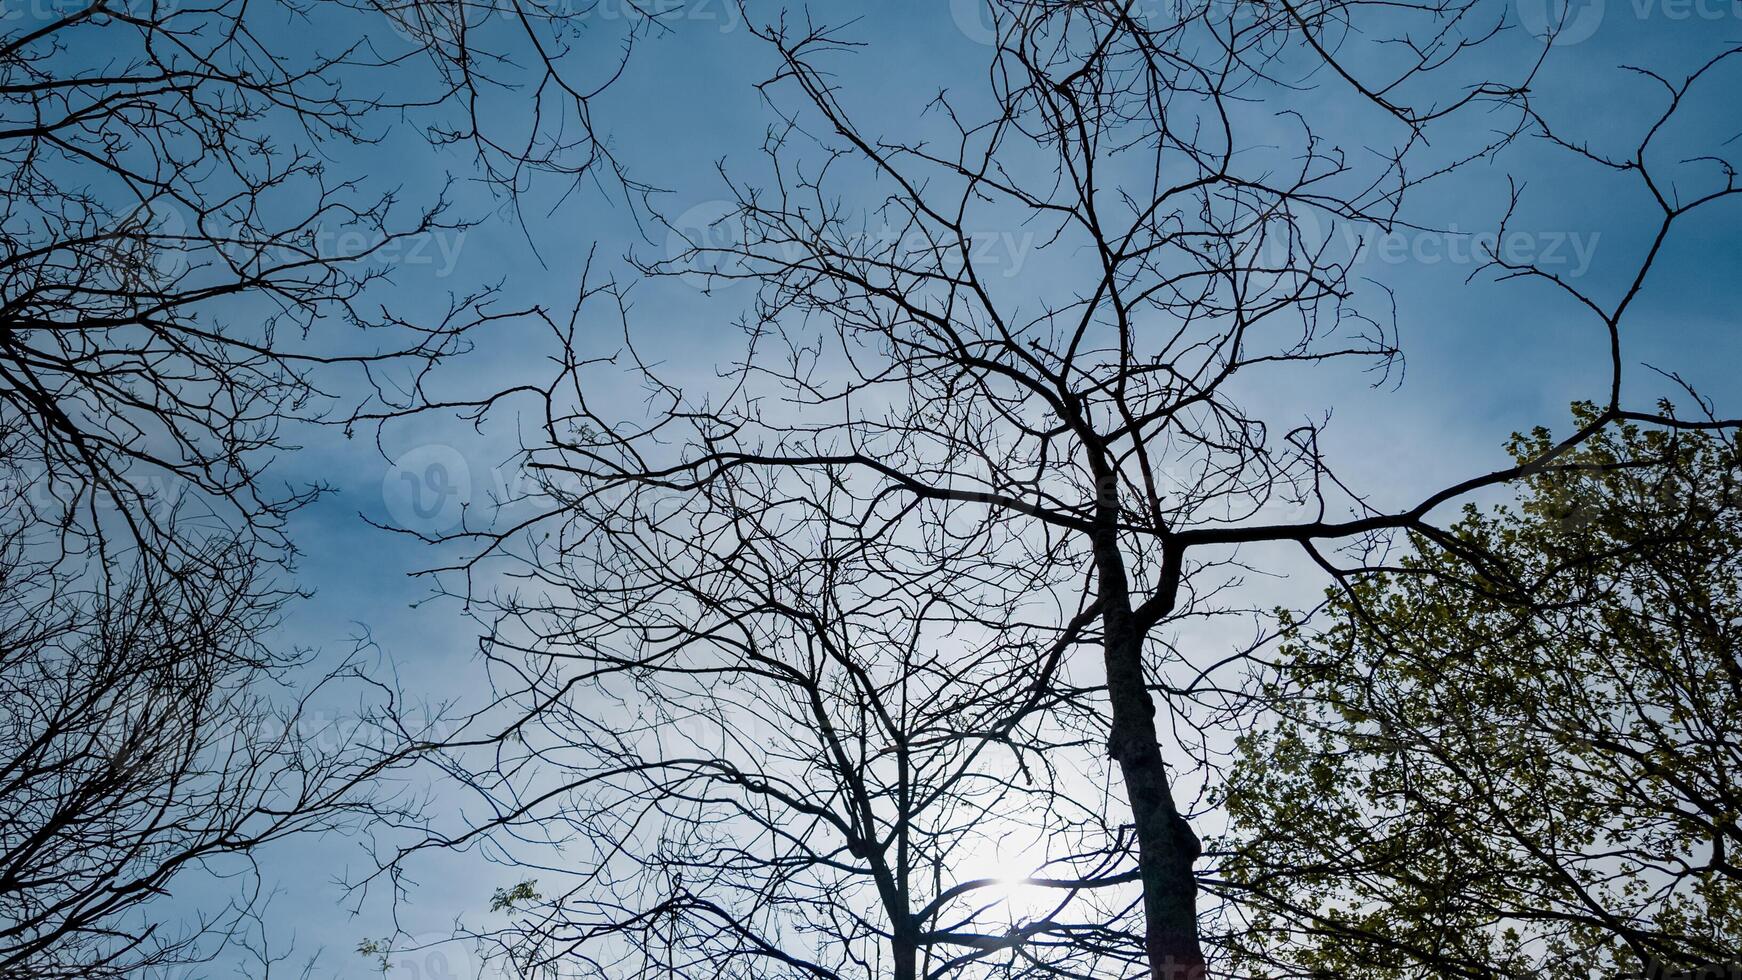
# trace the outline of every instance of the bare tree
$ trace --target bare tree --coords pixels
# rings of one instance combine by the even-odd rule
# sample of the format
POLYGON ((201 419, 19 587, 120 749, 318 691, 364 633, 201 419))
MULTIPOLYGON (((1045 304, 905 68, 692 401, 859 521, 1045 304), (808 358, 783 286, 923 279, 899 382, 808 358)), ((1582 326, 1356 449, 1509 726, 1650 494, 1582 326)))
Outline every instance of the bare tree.
MULTIPOLYGON (((511 315, 484 289, 454 297, 424 320, 380 304, 387 257, 416 238, 463 233, 438 191, 411 209, 391 192, 333 174, 334 149, 369 145, 400 113, 469 107, 451 89, 393 101, 393 73, 423 55, 445 64, 439 45, 412 36, 393 57, 378 57, 368 31, 320 32, 336 6, 213 0, 96 0, 8 9, 0 43, 0 462, 6 487, 0 638, 0 762, 5 788, 0 797, 0 970, 26 976, 102 977, 204 955, 259 908, 241 887, 232 906, 179 930, 154 918, 153 903, 187 870, 244 871, 254 848, 290 834, 390 814, 403 818, 411 805, 369 782, 419 743, 414 730, 331 749, 301 707, 323 687, 353 684, 393 701, 346 665, 322 679, 302 673, 304 654, 270 649, 266 635, 296 588, 282 573, 296 553, 284 520, 325 488, 279 482, 268 470, 314 424, 344 431, 432 407, 428 381, 440 363, 467 350, 471 329, 511 315)), ((390 23, 376 7, 345 13, 348 28, 390 23)))
POLYGON ((594 122, 595 106, 622 75, 636 46, 649 36, 676 32, 683 8, 666 2, 595 0, 344 0, 344 5, 361 11, 372 30, 368 50, 395 68, 416 62, 431 72, 416 106, 440 108, 430 122, 429 135, 436 146, 460 145, 472 148, 473 175, 516 201, 542 178, 563 181, 571 191, 593 180, 635 206, 651 188, 634 178, 613 154, 608 137, 594 122))
POLYGON ((365 201, 354 182, 330 180, 312 147, 282 140, 278 127, 300 128, 323 140, 366 140, 373 103, 341 96, 334 88, 351 52, 278 54, 261 40, 273 11, 252 12, 235 3, 129 6, 100 1, 9 29, 0 62, 5 84, 0 147, 9 165, 0 200, 5 238, 0 336, 0 397, 16 481, 32 488, 35 519, 63 526, 88 557, 125 567, 129 550, 173 574, 219 556, 285 556, 282 518, 320 488, 273 488, 262 476, 289 425, 299 421, 351 422, 411 408, 422 400, 421 381, 434 363, 463 349, 465 328, 485 318, 478 295, 457 301, 450 318, 426 326, 371 312, 362 297, 388 270, 370 259, 414 236, 458 233, 438 205, 399 224, 389 196, 365 201), (240 552, 208 550, 191 531, 199 522, 250 539, 240 552), (184 505, 204 509, 178 533, 166 526, 166 516, 184 505), (341 239, 364 243, 346 254, 334 244, 341 239))
MULTIPOLYGON (((760 298, 741 323, 750 342, 722 392, 686 393, 634 352, 600 362, 575 360, 548 393, 547 425, 528 465, 569 482, 535 517, 460 537, 520 558, 531 589, 585 580, 562 569, 586 551, 613 630, 667 622, 678 614, 618 599, 670 581, 659 562, 635 556, 649 538, 727 534, 737 510, 772 514, 826 499, 822 553, 904 544, 951 565, 970 541, 977 579, 1024 576, 1023 593, 1052 595, 1056 618, 1029 620, 1013 612, 1003 624, 1036 650, 1099 646, 1098 674, 1040 702, 1091 706, 1131 810, 1149 972, 1158 979, 1204 975, 1193 818, 1210 804, 1178 799, 1180 767, 1206 763, 1203 728, 1250 711, 1237 669, 1270 635, 1227 651, 1180 650, 1170 640, 1192 620, 1242 613, 1232 596, 1255 544, 1293 545, 1330 572, 1343 545, 1358 563, 1394 530, 1455 546, 1428 518, 1441 506, 1480 489, 1570 466, 1566 454, 1620 420, 1688 424, 1621 405, 1620 326, 1676 222, 1737 190, 1729 168, 1702 193, 1673 197, 1652 181, 1651 132, 1634 156, 1602 163, 1643 178, 1663 210, 1658 236, 1618 299, 1575 298, 1600 321, 1614 363, 1601 404, 1577 431, 1514 465, 1475 475, 1408 504, 1378 506, 1345 485, 1319 450, 1320 422, 1279 426, 1242 407, 1244 393, 1335 361, 1391 366, 1399 355, 1388 319, 1361 313, 1349 272, 1354 256, 1308 231, 1313 223, 1398 228, 1406 192, 1469 157, 1434 157, 1420 177, 1407 166, 1424 127, 1456 108, 1491 98, 1510 108, 1514 126, 1470 153, 1491 153, 1523 131, 1593 154, 1551 130, 1514 85, 1476 85, 1472 97, 1403 112, 1394 94, 1447 63, 1431 54, 1383 87, 1340 76, 1397 121, 1397 141, 1358 156, 1328 145, 1298 111, 1264 119, 1264 140, 1250 138, 1250 104, 1290 90, 1275 75, 1292 61, 1339 62, 1314 31, 1357 7, 1255 21, 1191 11, 1156 26, 1116 4, 1006 3, 986 99, 938 100, 910 138, 877 137, 858 128, 828 62, 852 46, 835 31, 781 21, 760 29, 782 66, 765 90, 788 123, 770 137, 768 178, 732 180, 738 206, 724 229, 651 271, 757 284, 760 298), (1032 232, 1024 292, 993 275, 977 246, 989 228, 1032 232), (656 406, 644 416, 589 401, 594 376, 628 366, 642 373, 656 406)), ((1548 271, 1493 258, 1501 273, 1573 288, 1548 271)), ((596 632, 537 632, 589 649, 596 632)), ((785 522, 762 518, 769 535, 786 535, 785 522)), ((612 654, 639 666, 638 646, 612 654)), ((445 571, 470 574, 483 555, 445 571)))
POLYGON ((306 655, 274 651, 265 639, 286 596, 262 586, 260 564, 214 559, 237 572, 223 581, 198 580, 199 589, 168 587, 142 569, 110 569, 105 580, 65 574, 29 542, 30 528, 11 524, 0 560, 0 890, 0 970, 46 980, 119 977, 215 957, 230 943, 251 941, 249 920, 264 900, 252 851, 293 834, 346 828, 366 819, 412 817, 418 799, 372 782, 397 761, 400 741, 375 738, 366 709, 391 712, 391 691, 370 685, 351 661, 315 679, 300 671, 306 655), (175 878, 230 878, 229 901, 168 922, 151 909, 175 878), (360 683, 383 696, 362 701, 351 722, 334 721, 316 706, 330 691, 360 683))
POLYGON ((1105 785, 1094 778, 1096 752, 1057 717, 1071 713, 1053 684, 1073 646, 1088 641, 1096 615, 1080 609, 1059 634, 1016 628, 1010 616, 1033 601, 1052 602, 1023 568, 987 574, 977 554, 994 525, 965 531, 950 549, 962 562, 940 567, 938 550, 889 540, 872 544, 841 539, 832 525, 845 471, 815 473, 814 497, 774 498, 754 481, 723 480, 693 504, 642 516, 627 537, 594 522, 559 473, 545 473, 539 497, 576 515, 556 548, 526 555, 525 586, 471 599, 491 615, 486 649, 501 700, 473 723, 501 728, 447 745, 448 769, 481 798, 483 817, 394 854, 394 864, 425 848, 475 849, 532 877, 496 903, 516 916, 513 926, 474 932, 525 977, 609 977, 650 974, 779 977, 1120 976, 1144 954, 1132 929, 1137 895, 1120 832, 1103 821, 1105 785))
MULTIPOLYGON (((415 209, 353 177, 334 178, 328 148, 376 143, 396 118, 421 114, 437 146, 465 140, 477 147, 479 172, 512 194, 529 186, 516 166, 581 179, 601 169, 620 175, 591 126, 587 106, 621 70, 621 59, 586 86, 560 70, 591 59, 568 50, 592 21, 532 4, 362 3, 333 10, 294 2, 94 0, 10 16, 0 55, 0 145, 9 173, 1 187, 0 393, 7 426, 22 434, 8 460, 42 482, 36 502, 61 510, 37 515, 79 530, 99 552, 113 540, 168 559, 182 538, 153 525, 179 492, 200 499, 204 519, 238 530, 282 557, 281 519, 320 488, 288 488, 276 495, 262 475, 289 424, 316 421, 349 429, 428 406, 427 379, 434 366, 468 349, 470 328, 517 316, 487 287, 451 298, 447 312, 414 321, 376 304, 393 255, 415 240, 464 235, 443 194, 415 209), (530 134, 512 137, 492 125, 491 99, 528 81, 508 68, 529 52, 540 67, 530 134), (422 81, 418 65, 432 69, 437 82, 411 100, 387 94, 422 81), (322 39, 334 16, 350 38, 335 45, 322 39), (122 525, 98 535, 98 509, 122 525)), ((650 23, 633 8, 620 33, 633 41, 650 23)))

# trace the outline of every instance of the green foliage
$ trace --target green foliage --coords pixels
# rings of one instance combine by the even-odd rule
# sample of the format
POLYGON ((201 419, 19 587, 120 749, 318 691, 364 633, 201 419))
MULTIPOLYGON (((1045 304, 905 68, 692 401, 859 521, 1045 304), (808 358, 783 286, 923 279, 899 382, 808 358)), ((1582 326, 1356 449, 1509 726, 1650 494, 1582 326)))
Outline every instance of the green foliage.
MULTIPOLYGON (((1243 738, 1224 801, 1233 821, 1225 873, 1255 918, 1236 942, 1243 973, 1386 978, 1458 976, 1585 977, 1638 970, 1643 956, 1671 965, 1742 959, 1742 870, 1730 861, 1742 843, 1742 526, 1737 449, 1713 434, 1621 428, 1529 478, 1517 506, 1465 511, 1448 542, 1416 541, 1394 570, 1354 580, 1331 596, 1334 626, 1289 626, 1274 723, 1243 738)), ((1510 449, 1520 459, 1538 458, 1554 444, 1548 431, 1515 437, 1510 449)))
POLYGON ((518 906, 523 906, 541 900, 542 896, 536 890, 536 879, 530 879, 518 883, 510 889, 499 888, 495 889, 490 905, 490 912, 512 911, 518 906))
POLYGON ((385 938, 381 939, 365 939, 360 941, 356 949, 357 953, 367 959, 371 960, 374 968, 384 974, 391 968, 391 941, 385 938))

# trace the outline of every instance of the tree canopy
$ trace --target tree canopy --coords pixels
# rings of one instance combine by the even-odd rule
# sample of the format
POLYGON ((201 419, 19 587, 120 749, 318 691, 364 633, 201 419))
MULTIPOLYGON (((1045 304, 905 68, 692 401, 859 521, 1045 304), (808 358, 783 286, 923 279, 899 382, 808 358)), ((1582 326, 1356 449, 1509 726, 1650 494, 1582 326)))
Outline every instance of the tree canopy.
MULTIPOLYGON (((1325 618, 1295 624, 1276 684, 1277 719, 1245 737, 1224 799, 1237 830, 1227 842, 1229 878, 1260 910, 1241 946, 1250 963, 1321 976, 1582 976, 1733 962, 1742 956, 1742 866, 1737 866, 1742 762, 1742 460, 1729 433, 1626 426, 1584 446, 1571 457, 1579 467, 1531 476, 1515 505, 1467 509, 1443 545, 1420 540, 1391 567, 1334 590, 1325 618)), ((1552 439, 1541 429, 1514 439, 1512 452, 1527 459, 1552 439)))

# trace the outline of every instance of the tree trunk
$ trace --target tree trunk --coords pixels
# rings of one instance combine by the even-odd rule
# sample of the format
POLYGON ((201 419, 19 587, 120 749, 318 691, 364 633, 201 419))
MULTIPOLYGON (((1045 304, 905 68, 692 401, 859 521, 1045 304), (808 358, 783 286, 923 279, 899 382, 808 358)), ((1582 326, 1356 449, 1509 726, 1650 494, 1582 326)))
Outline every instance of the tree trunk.
POLYGON ((1154 706, 1146 687, 1142 662, 1144 633, 1133 616, 1128 583, 1114 533, 1097 534, 1096 551, 1104 632, 1104 659, 1111 710, 1110 755, 1121 769, 1135 826, 1145 914, 1145 942, 1152 980, 1204 980, 1208 973, 1197 933, 1195 862, 1201 852, 1200 842, 1174 805, 1157 737, 1154 706))
POLYGON ((918 947, 913 938, 898 934, 893 937, 892 954, 893 980, 918 980, 918 947))

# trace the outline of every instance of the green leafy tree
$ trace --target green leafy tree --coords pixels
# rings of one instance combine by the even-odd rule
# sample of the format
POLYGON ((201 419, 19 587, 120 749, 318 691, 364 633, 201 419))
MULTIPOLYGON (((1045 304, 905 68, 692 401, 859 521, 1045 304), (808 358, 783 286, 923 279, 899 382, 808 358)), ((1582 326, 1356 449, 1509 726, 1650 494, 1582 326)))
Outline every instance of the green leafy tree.
MULTIPOLYGON (((1716 429, 1671 431, 1623 426, 1529 480, 1516 506, 1467 510, 1448 538, 1433 544, 1418 538, 1411 553, 1384 571, 1347 580, 1330 598, 1334 626, 1295 625, 1277 687, 1275 722, 1243 738, 1225 800, 1233 822, 1227 878, 1254 910, 1241 952, 1253 975, 1383 977, 1615 975, 1742 959, 1742 868, 1736 863, 1742 788, 1742 513, 1736 445, 1716 429)), ((1539 457, 1551 436, 1540 428, 1509 447, 1520 460, 1539 457)))

